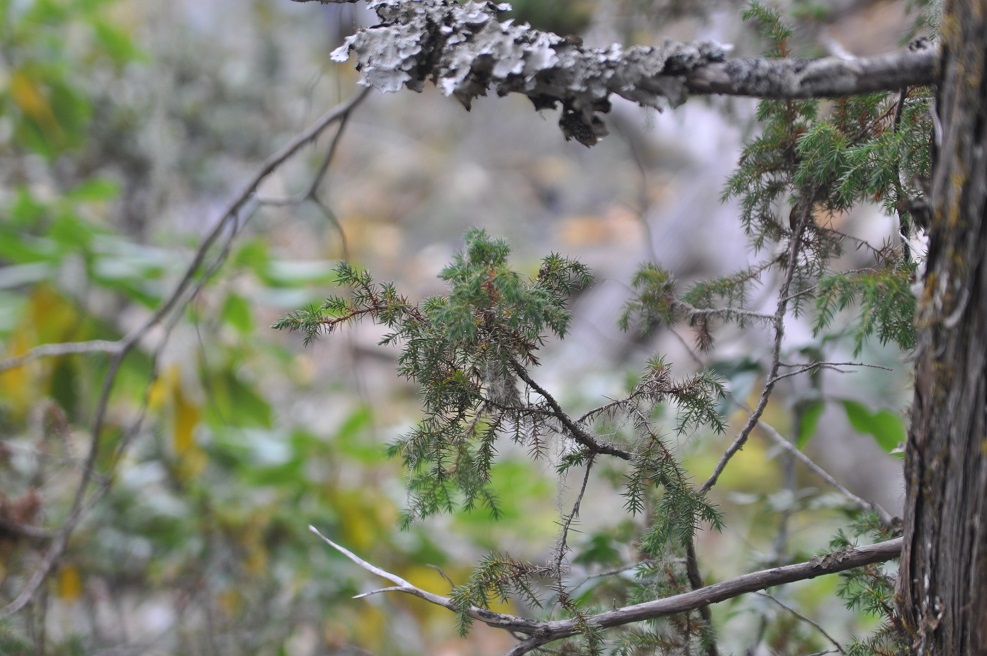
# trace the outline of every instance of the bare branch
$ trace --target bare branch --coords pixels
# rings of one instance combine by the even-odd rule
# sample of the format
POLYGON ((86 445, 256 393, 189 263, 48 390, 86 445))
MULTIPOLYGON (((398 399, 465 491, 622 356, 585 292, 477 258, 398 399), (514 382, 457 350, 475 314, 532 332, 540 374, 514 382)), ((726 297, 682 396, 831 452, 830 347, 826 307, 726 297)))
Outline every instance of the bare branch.
POLYGON ((786 378, 793 377, 806 373, 822 369, 826 369, 842 374, 849 373, 839 367, 859 367, 876 369, 892 373, 893 369, 884 366, 860 362, 813 362, 806 364, 794 364, 780 363, 780 367, 791 368, 795 370, 775 376, 774 381, 776 382, 786 378))
POLYGON ((120 341, 95 340, 81 342, 73 342, 54 344, 45 344, 35 347, 20 355, 14 356, 0 361, 0 372, 19 367, 31 361, 42 358, 87 353, 105 353, 116 354, 121 348, 120 341))
POLYGON ((768 593, 758 591, 757 595, 768 599, 793 615, 800 620, 812 626, 824 636, 827 640, 833 644, 838 653, 845 654, 844 650, 838 641, 837 641, 818 623, 795 610, 768 593))
POLYGON ((595 453, 591 453, 586 461, 584 475, 575 501, 571 511, 563 519, 558 540, 556 559, 554 571, 560 603, 565 607, 570 605, 564 582, 564 571, 566 567, 566 557, 570 549, 568 545, 568 535, 572 524, 579 515, 579 510, 590 480, 590 475, 595 459, 595 453))
POLYGON ((744 445, 759 421, 766 407, 774 388, 779 367, 785 327, 784 320, 788 308, 789 300, 788 296, 798 265, 798 255, 802 237, 811 218, 811 203, 807 202, 802 204, 797 223, 790 237, 787 265, 778 295, 778 301, 773 319, 774 341, 771 354, 771 362, 767 378, 755 408, 750 414, 746 423, 731 445, 724 453, 709 477, 699 490, 700 494, 704 494, 712 488, 730 460, 744 445))
MULTIPOLYGON (((156 326, 166 321, 175 309, 182 307, 192 299, 221 261, 229 242, 213 266, 205 267, 208 256, 214 245, 225 235, 235 235, 240 213, 250 202, 261 183, 299 150, 317 138, 327 128, 347 116, 368 94, 364 91, 329 111, 263 163, 259 170, 230 202, 210 232, 203 238, 183 275, 171 293, 145 321, 115 343, 114 348, 78 348, 73 352, 110 351, 114 354, 109 363, 90 426, 91 440, 82 475, 77 487, 66 519, 55 535, 40 564, 16 597, 0 610, 0 620, 12 616, 28 604, 60 558, 84 512, 96 499, 90 498, 87 505, 87 495, 96 474, 96 465, 100 450, 102 433, 111 393, 123 361, 134 347, 156 326)), ((50 352, 41 351, 36 357, 64 354, 57 349, 49 349, 50 352)), ((66 352, 70 346, 63 343, 57 347, 66 352)), ((100 494, 108 490, 110 486, 104 485, 100 494)))
MULTIPOLYGON (((490 626, 529 636, 506 654, 519 656, 551 642, 579 634, 581 621, 598 625, 603 628, 611 628, 698 609, 748 593, 787 583, 810 579, 896 558, 900 555, 902 539, 897 538, 885 542, 833 552, 801 563, 754 572, 684 593, 616 609, 579 619, 548 621, 538 621, 472 607, 468 612, 469 616, 490 626)), ((310 525, 310 530, 330 546, 367 571, 395 583, 394 587, 382 588, 360 596, 392 591, 409 594, 456 612, 457 608, 450 598, 425 591, 411 584, 398 576, 374 566, 326 537, 310 525)))
MULTIPOLYGON (((761 417, 758 421, 758 426, 775 444, 791 454, 796 459, 851 501, 863 509, 877 513, 885 523, 891 521, 891 515, 881 506, 867 501, 856 495, 843 485, 832 475, 808 456, 761 417)), ((671 332, 686 349, 690 355, 699 366, 705 365, 692 350, 687 341, 676 332, 671 332)), ((727 389, 723 391, 730 401, 746 412, 751 413, 751 409, 727 389)), ((781 362, 780 366, 788 366, 781 362)))
POLYGON ((789 453, 797 460, 819 476, 827 483, 861 508, 876 513, 885 524, 891 521, 891 515, 884 508, 877 504, 869 502, 854 494, 814 461, 782 435, 770 424, 761 419, 758 423, 760 429, 777 445, 789 453))

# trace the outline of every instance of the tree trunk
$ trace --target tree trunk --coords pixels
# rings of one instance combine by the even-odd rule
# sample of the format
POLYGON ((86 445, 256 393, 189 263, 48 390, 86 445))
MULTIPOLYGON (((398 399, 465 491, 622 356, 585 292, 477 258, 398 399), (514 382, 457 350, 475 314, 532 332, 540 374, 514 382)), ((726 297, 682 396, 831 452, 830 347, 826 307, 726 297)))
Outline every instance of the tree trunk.
POLYGON ((925 284, 918 317, 919 343, 915 375, 915 397, 905 465, 906 486, 905 533, 899 580, 899 600, 902 620, 914 639, 913 655, 959 656, 987 654, 987 268, 984 261, 987 230, 987 0, 956 0, 948 2, 941 30, 943 43, 942 72, 937 101, 936 153, 931 198, 933 211, 925 284))

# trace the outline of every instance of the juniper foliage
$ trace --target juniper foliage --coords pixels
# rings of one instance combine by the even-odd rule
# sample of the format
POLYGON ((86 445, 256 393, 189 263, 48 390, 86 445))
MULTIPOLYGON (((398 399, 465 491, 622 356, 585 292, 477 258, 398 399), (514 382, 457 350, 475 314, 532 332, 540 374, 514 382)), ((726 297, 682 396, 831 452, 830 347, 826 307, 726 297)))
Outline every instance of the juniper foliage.
MULTIPOLYGON (((399 345, 398 373, 419 384, 424 415, 417 426, 390 446, 390 455, 402 457, 408 474, 409 503, 404 517, 405 525, 437 513, 482 507, 498 518, 499 503, 489 486, 500 439, 507 438, 526 447, 535 459, 555 452, 560 475, 574 467, 591 468, 597 456, 609 456, 625 464, 622 487, 627 511, 632 515, 647 514, 648 528, 640 537, 640 553, 656 559, 683 552, 700 523, 718 527, 723 523, 715 507, 696 491, 676 458, 674 447, 654 421, 659 406, 676 406, 674 435, 726 428, 719 411, 723 383, 712 373, 704 370, 679 381, 672 378, 671 367, 658 357, 648 363, 640 379, 626 397, 610 401, 576 419, 534 378, 539 349, 549 336, 564 338, 571 319, 568 304, 574 294, 592 281, 583 264, 553 253, 543 260, 536 277, 529 280, 509 267, 507 243, 474 229, 465 236, 465 247, 439 275, 448 285, 448 293, 413 304, 391 284, 376 282, 371 274, 344 263, 336 267, 337 282, 351 292, 282 317, 274 328, 301 331, 307 341, 335 331, 343 324, 368 318, 389 328, 380 345, 399 345)), ((564 529, 554 567, 524 563, 504 553, 492 554, 479 563, 469 582, 453 589, 462 632, 470 628, 469 607, 488 607, 492 600, 519 599, 532 606, 542 605, 542 595, 552 595, 565 610, 578 617, 590 606, 572 600, 565 580, 567 543, 564 529)), ((641 570, 639 587, 653 589, 653 579, 667 579, 668 572, 641 570)), ((599 644, 589 626, 581 643, 599 644)))
MULTIPOLYGON (((380 343, 401 348, 397 371, 421 387, 423 419, 388 450, 405 461, 409 497, 405 525, 441 512, 483 507, 497 518, 500 506, 489 485, 500 439, 508 439, 527 448, 533 458, 553 457, 559 476, 576 467, 585 467, 584 491, 590 470, 604 460, 616 464, 606 471, 620 487, 628 517, 644 517, 643 524, 624 523, 615 533, 638 550, 632 581, 572 584, 568 564, 620 562, 610 540, 590 535, 570 561, 569 531, 579 503, 563 519, 555 554, 544 565, 522 562, 505 553, 492 553, 479 563, 469 581, 452 590, 463 634, 470 628, 469 607, 516 599, 551 614, 555 608, 578 620, 597 610, 684 591, 695 585, 693 538, 700 525, 719 528, 723 521, 716 507, 692 483, 677 457, 675 438, 723 430, 724 383, 708 369, 676 381, 663 358, 653 358, 626 397, 608 401, 580 417, 571 416, 536 377, 540 349, 549 337, 564 338, 571 320, 569 302, 592 278, 583 264, 556 254, 547 256, 533 279, 510 268, 508 244, 476 229, 466 234, 465 247, 441 273, 448 292, 414 304, 388 284, 343 262, 337 269, 338 284, 350 292, 283 317, 274 327, 303 332, 306 342, 366 317, 391 329, 380 343), (665 421, 671 408, 676 420, 665 421)), ((775 331, 774 371, 778 371, 784 320, 810 312, 819 343, 784 355, 812 376, 841 337, 849 338, 858 354, 871 336, 909 350, 914 345, 912 280, 921 254, 911 243, 923 224, 924 184, 930 170, 929 90, 907 89, 895 95, 879 94, 832 100, 762 100, 756 110, 761 133, 743 150, 737 169, 726 182, 722 199, 738 199, 741 223, 762 260, 734 274, 682 285, 658 263, 645 263, 631 281, 634 292, 618 321, 621 328, 649 333, 685 321, 695 329, 699 350, 709 350, 717 324, 758 325, 775 331), (876 203, 884 210, 892 237, 879 248, 840 230, 836 218, 861 203, 876 203), (752 290, 776 285, 779 298, 776 314, 763 314, 748 306, 752 290), (863 268, 840 270, 840 256, 848 249, 863 251, 870 263, 863 268)), ((607 635, 587 623, 582 636, 559 646, 558 653, 666 654, 713 653, 714 636, 707 617, 695 612, 652 621, 607 635)), ((881 654, 900 637, 891 609, 892 580, 879 566, 846 574, 842 594, 851 606, 882 615, 888 622, 872 639, 853 643, 849 654, 881 654)), ((766 37, 769 57, 790 57, 792 32, 778 13, 754 1, 743 15, 766 37)), ((889 529, 868 518, 859 524, 859 532, 877 540, 889 529)), ((836 546, 850 544, 841 533, 836 546)))

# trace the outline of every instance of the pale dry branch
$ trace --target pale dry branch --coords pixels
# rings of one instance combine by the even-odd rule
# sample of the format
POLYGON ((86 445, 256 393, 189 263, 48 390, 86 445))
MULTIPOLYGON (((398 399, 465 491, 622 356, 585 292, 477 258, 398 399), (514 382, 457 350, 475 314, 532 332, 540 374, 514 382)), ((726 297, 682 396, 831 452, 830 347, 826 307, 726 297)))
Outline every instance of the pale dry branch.
POLYGON ((824 469, 815 462, 770 424, 762 419, 758 422, 759 428, 778 446, 783 449, 847 498, 862 509, 876 513, 884 523, 891 522, 891 515, 884 508, 877 504, 869 502, 854 494, 824 469))
POLYGON ((774 380, 776 382, 786 378, 793 377, 806 373, 824 369, 830 370, 840 374, 849 373, 840 367, 855 367, 876 369, 888 372, 893 372, 891 368, 885 366, 861 362, 850 362, 813 362, 806 364, 794 364, 780 363, 780 367, 793 368, 794 370, 775 376, 774 380))
POLYGON ((101 340, 92 340, 80 342, 72 342, 53 344, 45 344, 32 348, 24 353, 0 361, 0 372, 19 367, 37 359, 77 354, 103 353, 116 354, 122 347, 121 341, 101 340))
MULTIPOLYGON (((891 521, 891 515, 882 506, 867 501, 856 495, 842 484, 831 474, 802 451, 762 417, 758 421, 758 426, 776 445, 792 455, 796 459, 834 488, 849 500, 863 509, 877 513, 881 520, 887 523, 891 521)), ((724 390, 725 397, 747 413, 752 413, 751 409, 728 390, 724 390)), ((673 330, 672 333, 689 353, 699 366, 703 366, 702 362, 691 349, 686 340, 673 330)))
MULTIPOLYGON (((582 621, 604 628, 611 628, 698 609, 743 595, 779 585, 818 577, 897 558, 901 552, 902 538, 865 546, 850 548, 820 556, 804 562, 754 572, 687 592, 584 617, 582 621)), ((520 656, 548 643, 576 635, 580 632, 580 619, 541 621, 491 611, 473 606, 466 613, 472 618, 493 627, 528 636, 508 652, 506 656, 520 656)), ((460 611, 450 598, 423 590, 394 574, 373 565, 326 537, 313 526, 308 526, 310 530, 327 544, 365 570, 395 584, 395 586, 375 590, 358 596, 362 597, 392 591, 413 595, 454 612, 460 611)))

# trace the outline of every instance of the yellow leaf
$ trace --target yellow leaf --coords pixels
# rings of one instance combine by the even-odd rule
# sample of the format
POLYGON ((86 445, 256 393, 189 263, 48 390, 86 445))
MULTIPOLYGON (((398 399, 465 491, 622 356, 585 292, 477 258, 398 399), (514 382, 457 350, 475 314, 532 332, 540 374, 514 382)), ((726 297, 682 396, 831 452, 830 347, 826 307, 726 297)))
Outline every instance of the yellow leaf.
POLYGON ((174 389, 174 422, 173 445, 176 455, 182 457, 188 454, 196 448, 194 437, 194 430, 201 417, 201 409, 187 398, 179 384, 174 389))
POLYGON ((198 445, 195 440, 195 430, 202 418, 201 406, 184 393, 181 369, 177 364, 172 364, 162 371, 151 385, 148 396, 149 407, 154 410, 170 409, 171 413, 172 435, 171 444, 177 465, 177 472, 183 480, 188 480, 201 474, 207 462, 207 455, 198 445))
POLYGON ((70 341, 78 338, 80 323, 80 319, 76 306, 48 284, 41 284, 34 289, 30 298, 29 311, 25 318, 37 332, 37 343, 70 341))
MULTIPOLYGON (((6 341, 6 351, 0 354, 0 360, 21 355, 37 345, 49 342, 61 342, 76 339, 79 322, 78 314, 73 305, 49 286, 42 283, 33 289, 26 310, 19 319, 14 331, 6 341)), ((47 390, 51 385, 51 376, 55 370, 51 360, 40 359, 0 373, 0 397, 6 401, 15 417, 20 417, 26 414, 44 392, 39 392, 39 388, 47 390)))
POLYGON ((346 544, 351 545, 356 549, 367 549, 376 544, 393 529, 397 514, 393 504, 388 499, 370 494, 364 489, 336 490, 329 501, 340 514, 343 533, 346 544))
POLYGON ((247 572, 253 575, 259 575, 267 569, 268 561, 268 552, 264 544, 264 530, 270 521, 267 511, 253 515, 247 524, 241 538, 241 545, 247 554, 244 562, 244 566, 247 572))
POLYGON ((218 595, 219 606, 228 617, 233 617, 237 615, 242 611, 243 605, 243 600, 242 596, 236 588, 230 587, 225 590, 218 595))
POLYGON ((48 99, 40 87, 32 77, 22 69, 14 71, 10 81, 10 87, 11 97, 23 114, 35 122, 50 137, 61 137, 61 129, 56 118, 48 99))
POLYGON ((179 377, 179 370, 177 365, 171 365, 159 374, 152 383, 148 395, 148 405, 151 410, 160 410, 168 399, 175 384, 179 377))
POLYGON ((200 475, 205 466, 207 458, 205 452, 195 443, 194 432, 201 418, 202 412, 200 407, 186 397, 182 389, 180 378, 178 376, 173 395, 174 410, 173 447, 179 463, 180 472, 187 480, 200 475))
POLYGON ((58 582, 58 596, 62 599, 68 601, 76 601, 81 597, 82 591, 82 578, 77 567, 73 565, 66 565, 59 571, 58 582))
MULTIPOLYGON (((18 417, 26 413, 34 398, 30 382, 28 366, 19 366, 0 373, 0 397, 4 398, 10 405, 11 411, 18 417)), ((22 355, 32 347, 32 341, 24 327, 18 327, 7 341, 8 350, 0 359, 22 355)))

